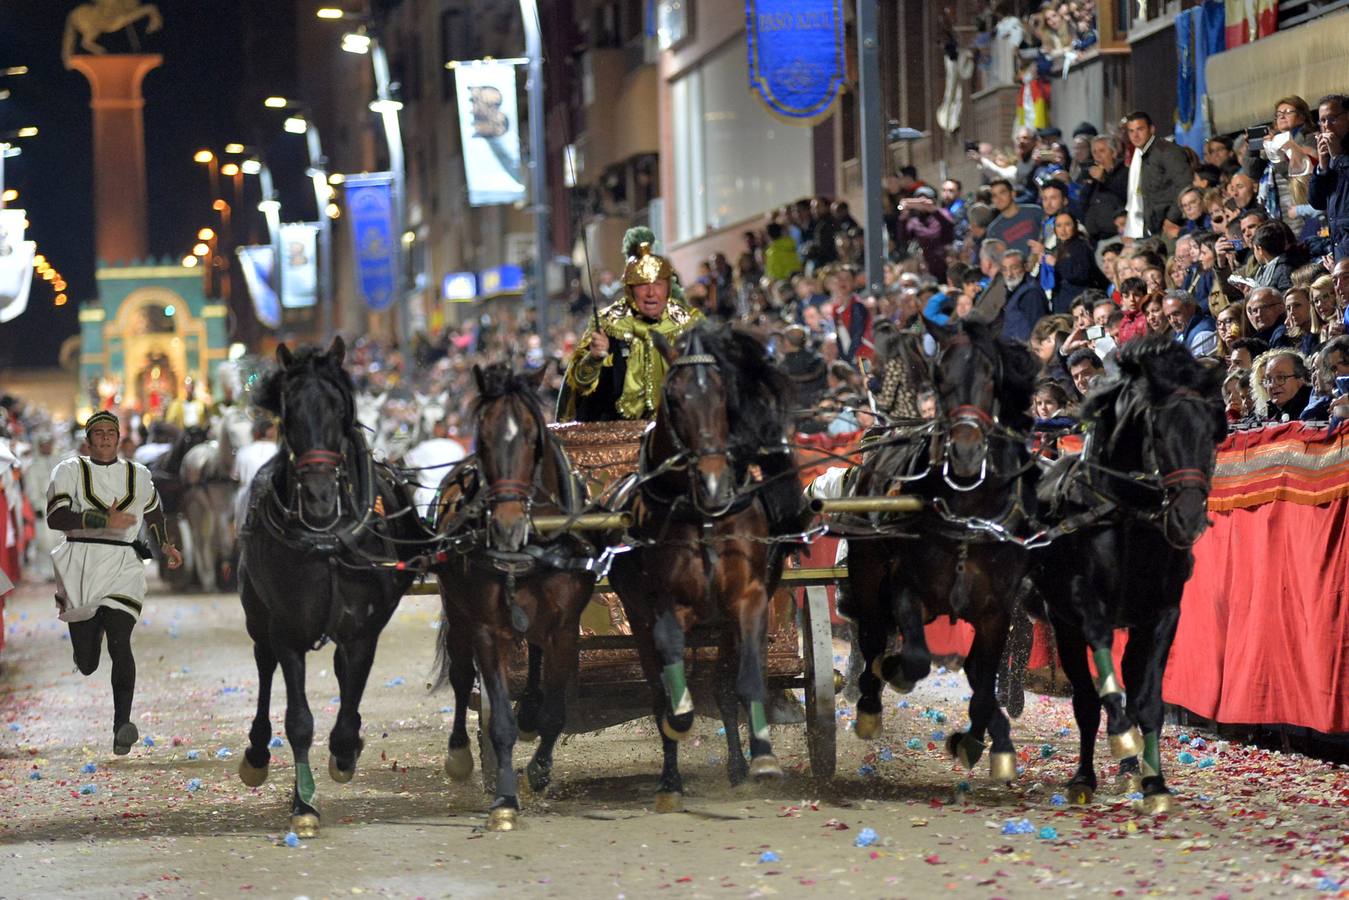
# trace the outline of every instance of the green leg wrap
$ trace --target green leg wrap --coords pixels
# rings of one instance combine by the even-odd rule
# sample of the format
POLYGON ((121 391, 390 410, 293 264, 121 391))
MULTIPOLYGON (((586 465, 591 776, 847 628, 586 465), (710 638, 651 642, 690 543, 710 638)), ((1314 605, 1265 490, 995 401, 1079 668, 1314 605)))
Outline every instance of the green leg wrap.
POLYGON ((1141 774, 1145 777, 1151 777, 1160 775, 1159 735, 1155 732, 1149 732, 1144 734, 1144 749, 1140 763, 1141 774))
POLYGON ((665 666, 662 672, 662 680, 671 704, 672 713, 679 716, 693 711, 693 701, 687 687, 683 661, 665 666))
POLYGON ((310 765, 306 763, 296 763, 296 787, 301 801, 308 805, 313 806, 316 794, 316 787, 314 777, 310 765))
POLYGON ((751 731, 756 739, 764 741, 769 740, 769 732, 763 705, 761 701, 751 701, 749 705, 749 714, 751 731))
POLYGON ((1098 674, 1097 685, 1098 695, 1103 697, 1112 693, 1123 693, 1115 676, 1112 653, 1110 648, 1103 648, 1093 651, 1093 658, 1098 674))

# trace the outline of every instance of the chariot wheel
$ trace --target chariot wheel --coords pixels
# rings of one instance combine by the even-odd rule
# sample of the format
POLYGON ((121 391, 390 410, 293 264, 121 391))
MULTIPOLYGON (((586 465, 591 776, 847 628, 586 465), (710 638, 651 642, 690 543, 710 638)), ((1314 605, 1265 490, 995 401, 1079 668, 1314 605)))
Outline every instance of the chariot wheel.
POLYGON ((836 772, 836 680, 833 665, 833 643, 827 589, 821 585, 805 588, 805 601, 801 609, 801 638, 804 667, 807 745, 812 775, 818 778, 831 778, 836 772))

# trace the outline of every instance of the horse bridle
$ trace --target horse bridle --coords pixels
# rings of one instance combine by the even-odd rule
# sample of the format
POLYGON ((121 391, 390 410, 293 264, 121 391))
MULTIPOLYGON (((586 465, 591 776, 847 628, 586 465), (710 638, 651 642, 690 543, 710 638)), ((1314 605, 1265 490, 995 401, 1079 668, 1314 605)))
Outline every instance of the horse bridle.
MULTIPOLYGON (((690 448, 678 434, 671 417, 667 415, 663 419, 665 426, 664 430, 675 451, 674 455, 662 462, 655 473, 642 472, 645 480, 665 471, 684 470, 689 483, 689 498, 699 513, 711 518, 716 518, 725 514, 733 508, 738 500, 741 492, 739 488, 732 492, 732 496, 722 508, 715 510, 704 509, 698 499, 698 488, 696 482, 696 462, 703 457, 724 456, 728 466, 733 472, 736 455, 729 446, 690 448)), ((662 387, 662 406, 669 407, 670 375, 676 368, 693 367, 700 387, 706 387, 706 367, 718 368, 718 361, 714 355, 707 353, 694 353, 680 356, 669 364, 669 371, 662 387)), ((712 436, 703 429, 699 436, 709 442, 712 436)))
MULTIPOLYGON (((495 479, 487 485, 485 493, 485 515, 489 524, 495 506, 507 502, 519 502, 524 505, 526 524, 530 519, 536 486, 540 480, 546 451, 547 428, 536 410, 526 403, 526 408, 536 427, 535 453, 534 464, 530 481, 506 478, 495 479)), ((489 527, 484 532, 490 550, 491 532, 489 527)), ((502 399, 511 399, 509 395, 502 399)))
MULTIPOLYGON (((988 460, 991 436, 999 424, 1000 405, 996 389, 1002 378, 1002 362, 999 357, 987 353, 975 345, 976 352, 987 359, 993 365, 993 380, 995 387, 991 412, 972 404, 960 404, 945 413, 941 446, 942 478, 951 489, 963 493, 973 491, 984 484, 988 476, 988 460), (980 472, 975 481, 966 486, 955 481, 950 472, 951 457, 949 435, 953 429, 961 426, 972 427, 979 433, 982 451, 980 472)), ((961 332, 944 346, 934 363, 934 372, 940 370, 942 359, 950 348, 961 346, 974 346, 968 335, 961 332)))
POLYGON ((1145 435, 1142 450, 1143 472, 1121 473, 1095 463, 1094 467, 1155 491, 1162 496, 1156 508, 1144 513, 1135 513, 1139 518, 1156 523, 1164 538, 1170 545, 1178 549, 1190 549, 1198 539, 1203 529, 1192 538, 1174 540, 1170 532, 1170 513, 1176 501, 1187 490, 1201 492, 1206 498, 1211 486, 1211 476, 1200 468, 1184 467, 1162 472, 1156 449, 1158 443, 1155 419, 1157 413, 1181 403, 1204 400, 1201 395, 1189 388, 1179 388, 1163 403, 1156 406, 1140 402, 1127 391, 1122 391, 1116 400, 1116 422, 1106 452, 1112 452, 1117 445, 1124 426, 1129 419, 1139 415, 1143 420, 1145 435))
MULTIPOLYGON (((287 406, 284 388, 280 393, 280 418, 283 426, 279 440, 286 451, 287 465, 294 475, 297 483, 309 472, 329 473, 337 490, 337 500, 332 518, 326 523, 317 526, 306 518, 303 500, 303 491, 295 491, 294 508, 283 505, 282 509, 287 517, 299 522, 307 530, 317 533, 331 533, 343 518, 343 498, 354 513, 357 509, 357 505, 351 495, 351 484, 346 475, 344 452, 320 448, 312 448, 296 456, 284 428, 287 412, 287 406)), ((344 436, 343 442, 344 448, 348 440, 344 436)), ((282 502, 277 496, 278 505, 282 502)))

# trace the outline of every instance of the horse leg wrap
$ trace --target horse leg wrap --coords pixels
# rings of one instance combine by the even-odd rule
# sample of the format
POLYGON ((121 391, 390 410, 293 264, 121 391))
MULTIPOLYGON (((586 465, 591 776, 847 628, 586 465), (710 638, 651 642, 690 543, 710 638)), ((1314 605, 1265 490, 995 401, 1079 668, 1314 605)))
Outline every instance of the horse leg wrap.
POLYGON ((1097 685, 1098 696, 1103 697, 1115 693, 1124 693, 1115 676, 1112 653, 1109 647, 1093 650, 1093 657, 1098 673, 1097 685))
POLYGON ((769 738, 769 731, 762 701, 751 701, 749 705, 749 716, 751 731, 754 737, 758 740, 767 742, 769 738))
POLYGON ((296 790, 301 801, 308 806, 313 806, 316 795, 316 783, 310 765, 306 763, 296 763, 296 790))
POLYGON ((670 701, 672 713, 676 715, 682 715, 693 712, 694 707, 692 699, 687 686, 683 662, 681 661, 665 666, 662 673, 662 680, 670 701))
POLYGON ((1143 735, 1144 747, 1140 762, 1141 773, 1144 778, 1154 777, 1160 774, 1161 768, 1158 736, 1157 732, 1148 732, 1143 735))

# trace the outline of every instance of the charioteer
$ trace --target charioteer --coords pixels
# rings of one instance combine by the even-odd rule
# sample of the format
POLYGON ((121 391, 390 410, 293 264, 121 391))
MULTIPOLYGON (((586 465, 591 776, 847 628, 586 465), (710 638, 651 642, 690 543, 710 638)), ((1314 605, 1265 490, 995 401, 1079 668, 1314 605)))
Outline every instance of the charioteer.
POLYGON ((587 422, 650 419, 655 415, 668 365, 656 348, 653 335, 658 334, 670 343, 703 318, 702 313, 683 304, 677 276, 669 260, 652 251, 650 230, 631 229, 623 241, 628 258, 623 277, 623 299, 599 311, 573 352, 565 375, 565 386, 559 405, 558 420, 587 422))

